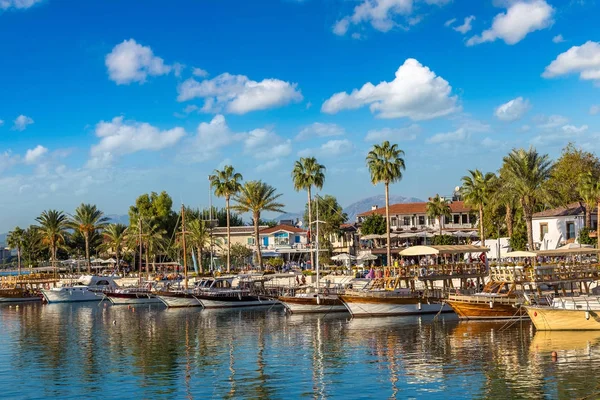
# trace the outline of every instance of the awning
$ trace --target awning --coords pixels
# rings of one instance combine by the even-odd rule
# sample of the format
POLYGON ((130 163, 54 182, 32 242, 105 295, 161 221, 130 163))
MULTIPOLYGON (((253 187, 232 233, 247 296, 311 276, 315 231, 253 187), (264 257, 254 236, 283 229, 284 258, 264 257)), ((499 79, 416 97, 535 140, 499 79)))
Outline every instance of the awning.
POLYGON ((409 247, 399 252, 400 255, 405 256, 433 255, 442 254, 458 254, 467 253, 488 252, 489 248, 485 247, 469 245, 442 245, 438 246, 415 246, 409 247))
POLYGON ((536 257, 538 253, 534 252, 522 251, 511 251, 513 252, 508 252, 504 254, 502 254, 502 257, 536 257))

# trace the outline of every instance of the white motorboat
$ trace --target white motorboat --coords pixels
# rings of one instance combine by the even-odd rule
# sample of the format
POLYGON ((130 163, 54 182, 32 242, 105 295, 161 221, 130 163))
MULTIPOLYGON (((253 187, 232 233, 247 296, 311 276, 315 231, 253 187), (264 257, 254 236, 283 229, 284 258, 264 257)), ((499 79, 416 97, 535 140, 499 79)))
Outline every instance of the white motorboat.
POLYGON ((111 277, 97 276, 81 276, 75 285, 69 285, 48 289, 42 289, 42 293, 45 299, 49 303, 74 302, 97 301, 102 300, 106 291, 116 290, 118 286, 111 277))

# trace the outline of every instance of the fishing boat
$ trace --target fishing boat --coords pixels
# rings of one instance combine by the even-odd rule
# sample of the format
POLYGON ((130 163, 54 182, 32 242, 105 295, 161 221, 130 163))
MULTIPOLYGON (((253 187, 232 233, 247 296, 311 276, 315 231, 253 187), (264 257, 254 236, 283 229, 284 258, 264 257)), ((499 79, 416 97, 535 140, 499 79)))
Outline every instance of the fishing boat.
POLYGON ((48 289, 42 289, 41 291, 47 303, 81 302, 92 301, 101 301, 104 297, 104 292, 117 290, 118 286, 115 282, 112 277, 96 276, 81 276, 74 285, 67 285, 60 287, 56 287, 48 289))
POLYGON ((205 278, 198 283, 197 288, 193 291, 193 295, 201 304, 205 309, 244 307, 252 307, 271 306, 278 303, 276 300, 269 297, 260 295, 260 291, 254 290, 255 283, 260 282, 244 275, 239 277, 229 277, 205 278), (234 285, 234 280, 238 281, 237 285, 234 285))
POLYGON ((547 306, 524 306, 528 314, 537 330, 544 331, 571 330, 575 331, 588 330, 600 330, 600 296, 577 296, 568 298, 554 298, 551 304, 547 306))
POLYGON ((35 302, 41 302, 43 299, 40 289, 45 286, 48 287, 55 284, 59 280, 44 274, 28 274, 30 275, 9 276, 1 278, 0 285, 0 303, 12 303, 35 302))
POLYGON ((547 298, 543 295, 543 291, 550 288, 564 291, 577 285, 585 291, 589 291, 589 284, 598 278, 598 268, 595 264, 578 262, 576 258, 593 254, 597 254, 597 250, 586 248, 569 248, 532 252, 517 251, 507 253, 504 257, 519 258, 526 258, 528 262, 521 265, 505 263, 489 267, 489 280, 482 292, 473 294, 457 293, 449 293, 447 302, 458 315, 460 319, 470 320, 483 319, 497 319, 528 318, 528 314, 521 306, 526 303, 548 304, 547 298), (558 257, 570 257, 571 261, 567 263, 557 262, 535 265, 538 257, 549 259, 554 259, 558 257))
POLYGON ((147 304, 160 304, 162 303, 160 299, 156 297, 155 293, 151 291, 151 288, 145 287, 138 287, 134 288, 120 288, 110 292, 105 293, 106 296, 113 305, 124 305, 147 304))
POLYGON ((404 257, 418 257, 417 263, 399 267, 385 267, 383 277, 376 277, 365 289, 347 291, 339 297, 354 317, 366 317, 432 314, 452 312, 452 308, 445 302, 445 292, 455 289, 455 283, 460 286, 456 289, 465 290, 472 281, 480 282, 487 273, 487 268, 485 254, 490 249, 484 247, 468 245, 459 245, 453 246, 415 246, 404 249, 398 253, 404 257), (467 263, 455 258, 460 255, 472 253, 483 254, 480 261, 467 263))

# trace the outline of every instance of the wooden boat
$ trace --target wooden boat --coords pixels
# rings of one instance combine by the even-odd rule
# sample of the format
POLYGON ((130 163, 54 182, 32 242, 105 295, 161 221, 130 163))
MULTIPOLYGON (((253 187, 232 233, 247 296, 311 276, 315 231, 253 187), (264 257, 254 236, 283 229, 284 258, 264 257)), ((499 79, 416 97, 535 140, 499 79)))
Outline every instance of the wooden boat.
POLYGON ((261 295, 259 290, 255 290, 255 285, 265 281, 260 278, 256 280, 249 276, 231 277, 205 278, 200 281, 193 293, 194 297, 207 309, 222 308, 249 307, 254 307, 271 306, 279 302, 275 299, 261 295), (234 280, 238 280, 238 285, 234 286, 234 280))
POLYGON ((161 304, 162 302, 155 294, 155 293, 147 289, 141 288, 125 288, 119 289, 105 293, 105 295, 110 301, 114 305, 150 304, 161 304))
POLYGON ((600 310, 579 310, 554 308, 549 306, 524 306, 536 329, 540 331, 552 331, 569 330, 573 331, 596 330, 600 330, 600 310))
POLYGON ((59 280, 44 274, 28 274, 30 275, 11 276, 3 277, 0 281, 0 303, 11 303, 34 302, 39 302, 43 300, 43 296, 40 290, 43 286, 48 287, 55 284, 59 280))
POLYGON ((468 282, 475 280, 478 284, 487 274, 487 267, 483 261, 468 263, 456 262, 455 257, 461 254, 470 253, 484 254, 490 249, 482 247, 467 245, 448 246, 415 246, 404 249, 399 254, 406 257, 419 257, 417 264, 394 268, 384 268, 384 278, 376 278, 364 290, 348 290, 340 298, 353 317, 394 316, 407 315, 434 314, 448 312, 452 312, 452 308, 444 302, 446 291, 454 289, 454 282, 460 280, 461 289, 466 288, 468 282), (426 256, 433 264, 420 262, 422 256, 426 256), (441 282, 441 287, 435 286, 441 282))
POLYGON ((279 296, 278 299, 291 314, 310 313, 348 312, 348 310, 337 294, 328 294, 322 293, 299 293, 292 296, 279 296))
POLYGON ((491 293, 480 293, 472 295, 449 295, 446 303, 450 306, 460 319, 468 320, 491 319, 506 319, 527 317, 527 313, 522 309, 519 298, 515 296, 504 295, 495 295, 491 293))

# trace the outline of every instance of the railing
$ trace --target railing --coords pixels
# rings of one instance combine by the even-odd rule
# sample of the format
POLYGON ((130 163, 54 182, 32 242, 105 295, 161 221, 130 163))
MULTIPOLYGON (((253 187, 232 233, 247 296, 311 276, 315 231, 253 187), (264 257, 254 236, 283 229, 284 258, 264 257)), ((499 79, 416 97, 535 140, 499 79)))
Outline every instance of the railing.
POLYGON ((490 278, 495 281, 512 282, 521 282, 544 283, 548 284, 569 281, 591 281, 599 279, 600 275, 600 266, 593 264, 577 264, 571 265, 538 266, 534 267, 514 266, 496 266, 490 267, 490 278))

